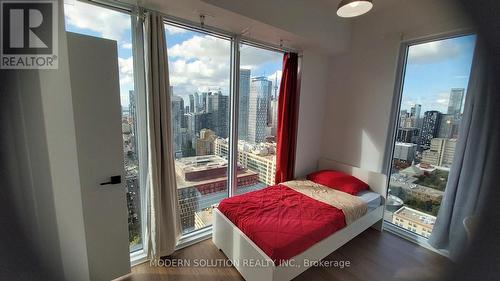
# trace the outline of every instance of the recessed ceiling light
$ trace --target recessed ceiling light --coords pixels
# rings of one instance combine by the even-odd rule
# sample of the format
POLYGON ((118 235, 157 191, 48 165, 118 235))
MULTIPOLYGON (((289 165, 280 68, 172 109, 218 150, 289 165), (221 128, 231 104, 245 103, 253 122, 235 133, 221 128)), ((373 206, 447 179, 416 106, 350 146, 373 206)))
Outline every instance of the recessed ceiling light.
POLYGON ((342 0, 339 5, 337 10, 337 14, 338 16, 347 18, 354 17, 364 14, 373 8, 372 0, 342 0))

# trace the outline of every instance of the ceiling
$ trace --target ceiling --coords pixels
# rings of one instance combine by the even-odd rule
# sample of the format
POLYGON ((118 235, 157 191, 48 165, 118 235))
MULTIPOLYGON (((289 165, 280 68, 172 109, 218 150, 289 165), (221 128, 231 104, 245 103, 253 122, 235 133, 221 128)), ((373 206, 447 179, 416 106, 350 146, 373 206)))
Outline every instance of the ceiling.
MULTIPOLYGON (((333 55, 346 50, 350 43, 351 35, 351 25, 355 22, 363 19, 363 17, 347 19, 338 17, 336 13, 337 6, 340 0, 138 0, 140 6, 159 11, 165 14, 196 22, 199 22, 200 14, 205 14, 205 24, 214 27, 255 39, 277 45, 283 40, 283 44, 288 47, 300 50, 312 49, 329 55, 333 55)), ((385 10, 403 0, 375 0, 373 10, 369 13, 375 13, 381 10, 385 10)), ((123 0, 135 4, 136 0, 123 0)))
MULTIPOLYGON (((345 50, 349 42, 350 20, 336 17, 336 6, 340 0, 255 0, 249 1, 235 0, 139 0, 139 5, 170 15, 199 23, 199 14, 205 14, 205 24, 248 37, 277 45, 283 40, 283 44, 288 47, 301 50, 312 49, 329 54, 333 54, 345 50), (316 5, 311 5, 312 1, 316 5)), ((124 0, 128 2, 136 2, 132 0, 124 0)))

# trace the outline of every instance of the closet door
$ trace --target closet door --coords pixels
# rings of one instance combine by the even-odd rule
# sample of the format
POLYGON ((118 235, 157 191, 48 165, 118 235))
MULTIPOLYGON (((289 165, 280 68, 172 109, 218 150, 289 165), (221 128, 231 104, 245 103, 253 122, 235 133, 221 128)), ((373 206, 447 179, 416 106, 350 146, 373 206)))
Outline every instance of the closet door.
POLYGON ((129 240, 128 235, 126 190, 123 182, 124 170, 124 164, 121 121, 121 113, 116 41, 71 33, 67 33, 71 84, 78 151, 78 158, 83 206, 88 260, 91 280, 96 281, 113 279, 126 274, 130 272, 129 240))

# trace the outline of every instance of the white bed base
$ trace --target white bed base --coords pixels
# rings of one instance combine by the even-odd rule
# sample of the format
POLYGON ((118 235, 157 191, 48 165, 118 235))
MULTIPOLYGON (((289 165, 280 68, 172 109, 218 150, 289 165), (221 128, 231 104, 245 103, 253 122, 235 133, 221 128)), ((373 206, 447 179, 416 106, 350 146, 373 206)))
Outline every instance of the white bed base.
MULTIPOLYGON (((384 210, 384 206, 381 206, 369 212, 354 222, 312 246, 308 249, 300 254, 292 258, 289 264, 279 265, 275 265, 269 257, 252 241, 226 217, 217 209, 214 210, 212 239, 217 248, 222 250, 246 281, 287 281, 292 279, 309 268, 304 263, 306 260, 311 261, 319 261, 373 225, 377 224, 381 225, 383 218, 384 210)), ((384 175, 364 170, 322 158, 319 162, 319 169, 333 169, 345 172, 353 175, 369 184, 371 189, 385 197, 386 179, 384 175)))

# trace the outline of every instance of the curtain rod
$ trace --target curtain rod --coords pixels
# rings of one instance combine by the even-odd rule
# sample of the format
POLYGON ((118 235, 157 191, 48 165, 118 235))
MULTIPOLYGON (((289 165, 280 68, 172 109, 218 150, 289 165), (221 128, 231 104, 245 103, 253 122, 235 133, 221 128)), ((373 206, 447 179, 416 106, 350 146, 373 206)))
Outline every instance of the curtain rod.
POLYGON ((143 12, 156 12, 162 16, 166 21, 174 24, 183 26, 188 28, 207 33, 212 33, 220 35, 224 37, 232 38, 236 36, 240 36, 241 40, 246 44, 274 51, 287 52, 293 52, 302 55, 302 50, 278 45, 262 41, 257 39, 244 36, 240 34, 229 32, 225 30, 199 23, 163 13, 158 11, 136 5, 129 4, 114 0, 75 0, 77 1, 86 2, 132 15, 140 17, 144 20, 144 16, 143 12))

